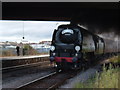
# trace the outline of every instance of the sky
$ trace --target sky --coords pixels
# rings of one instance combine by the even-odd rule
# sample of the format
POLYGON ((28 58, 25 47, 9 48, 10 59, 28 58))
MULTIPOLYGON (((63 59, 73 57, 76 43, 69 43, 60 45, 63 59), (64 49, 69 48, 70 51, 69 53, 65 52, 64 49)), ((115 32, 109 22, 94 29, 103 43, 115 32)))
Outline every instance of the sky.
MULTIPOLYGON (((68 24, 71 22, 50 21, 13 21, 1 20, 0 23, 0 42, 7 42, 5 41, 13 42, 17 42, 19 43, 24 40, 22 39, 23 35, 25 37, 24 41, 30 43, 39 43, 41 41, 50 41, 52 40, 52 36, 54 29, 55 29, 59 26, 58 25, 64 24, 68 24)), ((106 34, 102 33, 102 34, 98 36, 104 37, 110 39, 108 38, 112 38, 115 37, 114 33, 110 33, 112 32, 106 34)), ((116 37, 115 40, 118 40, 118 37, 116 37)))
POLYGON ((40 43, 38 42, 46 40, 50 41, 52 40, 52 36, 54 29, 55 29, 59 26, 57 25, 64 24, 68 24, 71 22, 64 22, 60 21, 62 22, 58 21, 60 22, 56 21, 9 21, 4 20, 0 21, 0 42, 10 41, 11 42, 18 42, 18 43, 24 40, 22 40, 23 35, 25 37, 24 41, 32 43, 40 43))

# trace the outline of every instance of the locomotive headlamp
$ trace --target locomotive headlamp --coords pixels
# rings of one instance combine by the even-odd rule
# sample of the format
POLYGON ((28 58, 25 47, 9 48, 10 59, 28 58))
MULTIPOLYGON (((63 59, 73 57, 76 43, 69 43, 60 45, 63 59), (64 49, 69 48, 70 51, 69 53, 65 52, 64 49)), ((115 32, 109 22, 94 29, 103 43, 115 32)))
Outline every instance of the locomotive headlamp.
POLYGON ((52 51, 56 50, 55 49, 55 46, 51 46, 50 49, 52 51))
POLYGON ((75 55, 76 56, 78 56, 77 52, 75 55))
POLYGON ((54 57, 56 53, 52 53, 53 55, 54 57))
POLYGON ((75 50, 78 52, 80 50, 80 46, 75 46, 75 50))

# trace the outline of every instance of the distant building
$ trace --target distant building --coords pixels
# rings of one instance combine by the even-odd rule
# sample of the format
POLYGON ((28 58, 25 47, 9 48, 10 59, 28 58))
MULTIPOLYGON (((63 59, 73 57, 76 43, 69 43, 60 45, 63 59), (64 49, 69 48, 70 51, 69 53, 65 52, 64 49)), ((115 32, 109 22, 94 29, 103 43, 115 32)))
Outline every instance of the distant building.
POLYGON ((51 45, 51 41, 41 41, 39 44, 51 45))
POLYGON ((35 45, 40 43, 30 42, 29 45, 35 45))
POLYGON ((7 46, 11 45, 16 46, 17 44, 17 42, 11 42, 8 41, 4 42, 0 42, 0 45, 7 45, 7 46))
POLYGON ((0 42, 0 45, 4 45, 4 42, 0 42))

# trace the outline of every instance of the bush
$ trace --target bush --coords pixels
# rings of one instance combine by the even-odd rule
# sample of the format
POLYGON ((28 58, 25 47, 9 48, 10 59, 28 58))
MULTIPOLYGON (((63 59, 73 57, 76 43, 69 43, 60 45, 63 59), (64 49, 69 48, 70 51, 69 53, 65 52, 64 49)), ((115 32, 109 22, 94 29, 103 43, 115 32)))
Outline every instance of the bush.
POLYGON ((36 50, 29 45, 27 44, 25 45, 24 46, 24 55, 35 55, 40 54, 36 51, 38 50, 36 50))
POLYGON ((108 71, 104 65, 103 68, 103 72, 101 74, 97 73, 96 74, 94 78, 90 78, 90 79, 83 83, 79 83, 75 85, 75 88, 118 88, 118 77, 119 79, 118 73, 120 72, 120 68, 116 67, 118 68, 112 68, 112 65, 110 65, 108 71))
POLYGON ((12 50, 4 50, 6 51, 2 51, 2 57, 9 56, 15 56, 15 53, 14 55, 12 50))
POLYGON ((115 56, 115 57, 109 59, 110 62, 115 63, 120 63, 120 54, 119 56, 115 56))

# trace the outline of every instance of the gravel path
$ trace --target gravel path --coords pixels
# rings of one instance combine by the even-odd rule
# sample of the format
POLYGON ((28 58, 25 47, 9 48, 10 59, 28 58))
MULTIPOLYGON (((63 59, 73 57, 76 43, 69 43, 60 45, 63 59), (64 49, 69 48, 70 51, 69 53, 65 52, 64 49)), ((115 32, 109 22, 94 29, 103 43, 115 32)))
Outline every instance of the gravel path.
POLYGON ((80 82, 84 82, 89 79, 89 78, 94 76, 95 75, 98 70, 99 72, 100 65, 98 65, 92 68, 89 68, 88 70, 80 72, 81 73, 77 73, 79 74, 73 78, 68 80, 66 83, 66 84, 63 85, 58 88, 74 88, 75 84, 80 82))

